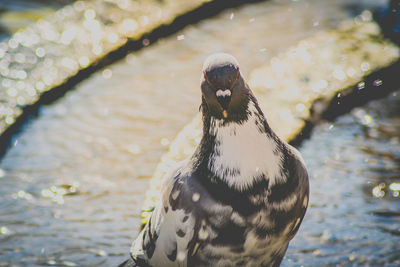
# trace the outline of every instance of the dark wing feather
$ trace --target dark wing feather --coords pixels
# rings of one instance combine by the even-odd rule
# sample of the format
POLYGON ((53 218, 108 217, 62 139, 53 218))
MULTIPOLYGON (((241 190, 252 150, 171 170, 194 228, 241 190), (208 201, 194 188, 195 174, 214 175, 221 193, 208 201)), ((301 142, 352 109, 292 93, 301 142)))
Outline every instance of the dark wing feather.
POLYGON ((185 266, 188 256, 189 247, 194 234, 195 235, 193 214, 190 213, 191 207, 191 198, 192 194, 188 192, 189 188, 182 182, 183 178, 179 169, 166 176, 165 182, 162 188, 162 196, 161 200, 155 208, 148 222, 133 243, 131 249, 131 256, 136 263, 142 262, 154 266, 178 266, 178 261, 181 266, 185 266))

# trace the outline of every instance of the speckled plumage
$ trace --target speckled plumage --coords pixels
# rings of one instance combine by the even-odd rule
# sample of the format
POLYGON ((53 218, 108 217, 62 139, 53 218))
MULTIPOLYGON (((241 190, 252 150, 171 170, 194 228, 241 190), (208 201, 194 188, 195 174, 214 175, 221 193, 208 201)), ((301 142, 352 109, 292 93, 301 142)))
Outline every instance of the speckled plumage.
POLYGON ((265 266, 279 266, 290 242, 296 233, 304 216, 308 203, 309 184, 307 172, 299 152, 280 139, 269 126, 253 94, 240 74, 237 62, 232 56, 225 54, 217 54, 208 58, 203 67, 202 91, 203 137, 193 156, 165 178, 165 183, 162 190, 162 196, 149 221, 134 242, 131 249, 131 255, 137 266, 265 266))

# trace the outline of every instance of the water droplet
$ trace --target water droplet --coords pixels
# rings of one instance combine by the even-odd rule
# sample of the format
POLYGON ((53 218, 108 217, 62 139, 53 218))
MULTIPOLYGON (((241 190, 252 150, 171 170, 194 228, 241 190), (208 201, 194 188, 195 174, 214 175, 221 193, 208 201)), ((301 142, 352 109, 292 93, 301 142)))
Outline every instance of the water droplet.
POLYGON ((144 39, 142 43, 143 43, 144 46, 148 46, 150 43, 149 39, 144 39))
POLYGON ((377 186, 376 186, 372 189, 372 193, 374 197, 380 198, 384 197, 385 193, 382 189, 386 186, 382 183, 377 186))
POLYGON ((3 87, 6 87, 7 88, 11 86, 12 84, 11 80, 7 79, 3 79, 2 83, 1 83, 3 87))
POLYGON ((184 40, 185 38, 185 36, 183 35, 178 35, 177 38, 178 41, 184 40))
POLYGON ((26 58, 24 54, 20 53, 19 53, 15 55, 15 61, 19 63, 25 63, 26 58))
POLYGON ((135 144, 131 145, 130 145, 128 149, 128 150, 131 154, 136 155, 140 153, 141 151, 141 149, 139 145, 135 144))
POLYGON ((374 80, 373 85, 376 86, 381 86, 383 82, 383 81, 379 79, 375 79, 377 80, 374 80))
POLYGON ((79 61, 79 65, 82 67, 87 67, 89 65, 90 61, 88 57, 84 56, 83 56, 81 57, 80 57, 78 61, 79 61))
POLYGON ((234 19, 234 13, 232 13, 234 12, 230 13, 229 19, 232 20, 234 19))
POLYGON ((12 49, 13 49, 17 48, 19 44, 18 43, 14 38, 11 38, 8 43, 9 47, 12 49))
POLYGON ((355 76, 357 72, 355 71, 357 70, 351 67, 347 70, 347 75, 350 77, 354 77, 355 76))
POLYGON ((111 43, 116 43, 118 41, 119 37, 117 34, 112 32, 113 33, 109 33, 108 36, 108 41, 111 43))
POLYGON ((199 201, 200 197, 200 194, 198 193, 194 193, 192 197, 192 200, 195 202, 199 201))
POLYGON ((25 105, 26 103, 26 99, 24 97, 20 96, 17 98, 17 104, 21 106, 25 105))
POLYGON ((315 251, 314 249, 312 253, 315 255, 317 255, 321 254, 321 251, 319 249, 315 249, 315 251))
POLYGON ((77 266, 77 264, 73 262, 67 261, 63 261, 62 263, 63 265, 72 267, 77 266))
POLYGON ((17 192, 16 195, 17 198, 24 199, 29 201, 33 199, 33 196, 29 193, 22 190, 21 190, 17 192))
POLYGON ((367 125, 369 125, 373 120, 373 119, 370 115, 366 114, 362 117, 362 124, 367 125))
POLYGON ((130 65, 134 65, 135 61, 136 61, 136 57, 135 55, 131 53, 132 54, 129 54, 126 56, 125 61, 130 65))
POLYGON ((327 88, 328 84, 329 83, 325 80, 320 80, 315 82, 314 81, 311 85, 311 88, 313 92, 318 93, 323 89, 327 88))
POLYGON ((96 13, 93 9, 89 9, 85 11, 84 15, 87 20, 91 20, 95 19, 96 15, 96 13))
POLYGON ((335 69, 332 74, 334 78, 335 78, 342 81, 346 79, 346 74, 342 71, 344 70, 339 69, 335 69))
POLYGON ((400 191, 400 183, 399 183, 393 182, 395 183, 391 183, 389 187, 390 190, 395 191, 400 191))
POLYGON ((0 73, 4 76, 8 76, 9 74, 9 69, 7 68, 3 69, 2 69, 0 73))
POLYGON ((39 92, 44 91, 45 87, 45 84, 43 82, 39 81, 35 84, 35 87, 39 92))
POLYGON ((53 59, 49 58, 45 58, 44 63, 45 66, 49 68, 53 66, 54 63, 53 59))
POLYGON ((24 191, 18 191, 17 195, 19 198, 23 198, 24 194, 24 191))
POLYGON ((76 68, 78 67, 76 61, 70 58, 66 57, 65 57, 61 60, 61 64, 65 67, 72 70, 78 69, 76 68))
POLYGON ((368 71, 370 68, 370 64, 367 62, 363 62, 361 65, 361 70, 364 72, 368 71))
POLYGON ((40 58, 45 56, 45 50, 43 48, 39 47, 40 48, 37 48, 35 52, 38 57, 40 57, 40 58))
POLYGON ((83 11, 85 7, 85 3, 82 1, 78 1, 74 3, 73 6, 75 10, 79 12, 79 11, 83 11))
POLYGON ((101 249, 91 248, 88 249, 88 250, 93 253, 97 255, 97 256, 101 256, 103 257, 108 255, 107 252, 101 249))
POLYGON ((99 45, 94 45, 92 49, 92 51, 95 55, 99 55, 103 52, 103 48, 99 45))
POLYGON ((26 83, 22 81, 18 81, 16 84, 17 89, 21 90, 25 89, 26 85, 26 83))
POLYGON ((121 25, 120 27, 120 31, 123 33, 131 33, 137 29, 139 25, 138 24, 135 19, 125 19, 121 25))
POLYGON ((66 45, 70 44, 73 39, 75 38, 76 34, 76 30, 72 28, 64 30, 62 34, 61 35, 60 41, 61 43, 66 45))
POLYGON ((85 20, 83 24, 85 28, 91 32, 92 38, 92 43, 101 39, 103 34, 102 28, 98 20, 85 20))
POLYGON ((361 90, 365 88, 365 83, 363 80, 361 83, 360 81, 357 85, 358 90, 361 90))
POLYGON ((110 79, 112 76, 112 71, 109 69, 104 69, 102 73, 103 78, 106 79, 110 79))
POLYGON ((14 119, 12 116, 7 116, 5 119, 6 124, 10 125, 14 123, 15 120, 14 119))
POLYGON ((143 25, 141 26, 146 26, 149 22, 149 18, 147 16, 143 16, 141 17, 140 18, 140 23, 143 25))
POLYGON ((55 31, 52 29, 46 29, 42 30, 41 34, 42 38, 43 38, 48 41, 54 41, 58 39, 59 37, 59 33, 55 31))
POLYGON ((7 50, 8 49, 2 49, 4 48, 0 47, 0 58, 3 58, 7 50))
POLYGON ((15 97, 17 94, 17 90, 14 88, 10 88, 7 90, 7 94, 11 97, 15 97))
POLYGON ((161 141, 161 145, 166 146, 168 146, 170 143, 169 139, 165 138, 162 138, 161 141))
POLYGON ((365 10, 361 13, 361 17, 363 21, 371 21, 372 19, 372 15, 371 11, 367 10, 365 10))
POLYGON ((16 74, 16 78, 17 78, 22 80, 27 78, 27 74, 26 71, 22 70, 19 70, 16 74))
POLYGON ((0 228, 0 234, 3 235, 9 235, 11 232, 7 227, 3 226, 1 227, 0 228))
MULTIPOLYGON (((321 237, 322 240, 325 241, 332 241, 336 240, 336 238, 334 234, 330 229, 325 229, 322 234, 321 237)), ((318 254, 320 253, 319 251, 318 254)))

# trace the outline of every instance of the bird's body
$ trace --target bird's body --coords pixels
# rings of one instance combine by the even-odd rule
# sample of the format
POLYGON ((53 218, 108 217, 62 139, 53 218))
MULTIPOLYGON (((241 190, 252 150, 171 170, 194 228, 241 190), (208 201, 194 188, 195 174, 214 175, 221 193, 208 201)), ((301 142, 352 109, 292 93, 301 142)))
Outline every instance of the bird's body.
POLYGON ((194 155, 166 177, 160 202, 155 209, 149 221, 132 245, 131 255, 137 266, 171 267, 176 266, 279 266, 286 251, 290 240, 294 237, 304 216, 308 203, 308 175, 299 152, 279 138, 269 126, 254 96, 241 76, 235 59, 228 54, 220 54, 209 57, 203 68, 204 76, 202 83, 203 102, 201 107, 203 114, 203 137, 194 155))

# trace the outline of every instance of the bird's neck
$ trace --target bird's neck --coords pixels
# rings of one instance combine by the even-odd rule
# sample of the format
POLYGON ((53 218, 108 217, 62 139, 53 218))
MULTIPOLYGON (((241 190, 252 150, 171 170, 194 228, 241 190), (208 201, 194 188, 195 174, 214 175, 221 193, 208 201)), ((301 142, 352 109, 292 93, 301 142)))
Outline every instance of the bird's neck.
POLYGON ((247 104, 246 113, 242 120, 235 121, 235 120, 228 121, 223 119, 218 119, 203 113, 203 123, 204 121, 203 137, 199 147, 193 158, 195 162, 195 168, 204 176, 214 181, 226 183, 228 186, 237 190, 245 190, 250 188, 258 182, 266 180, 271 186, 283 177, 282 172, 282 154, 279 149, 282 143, 276 135, 270 128, 266 120, 255 99, 250 99, 247 104))

